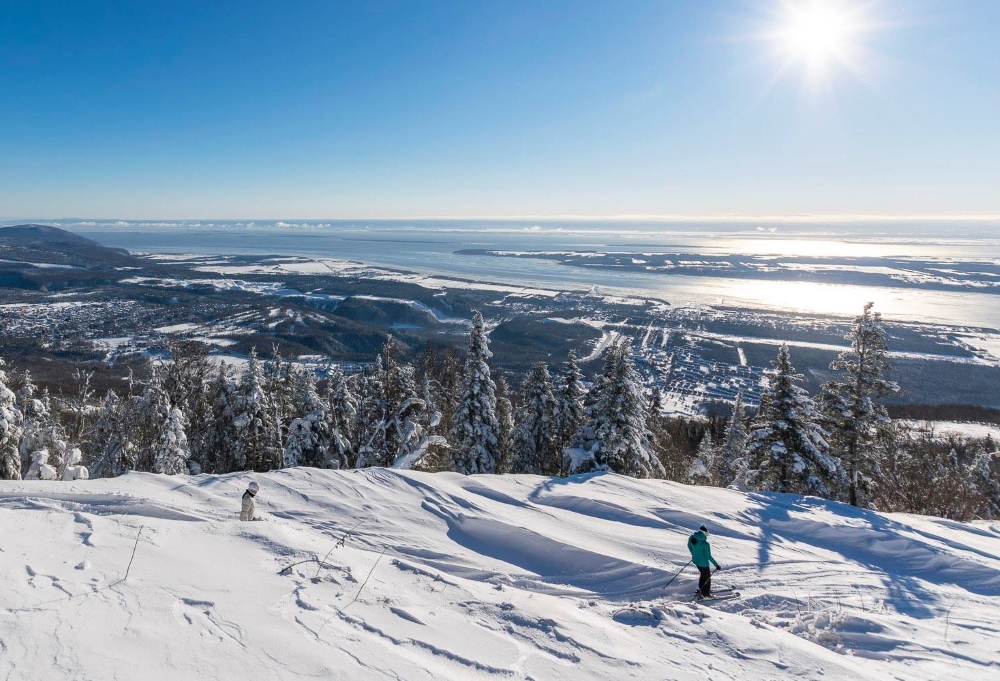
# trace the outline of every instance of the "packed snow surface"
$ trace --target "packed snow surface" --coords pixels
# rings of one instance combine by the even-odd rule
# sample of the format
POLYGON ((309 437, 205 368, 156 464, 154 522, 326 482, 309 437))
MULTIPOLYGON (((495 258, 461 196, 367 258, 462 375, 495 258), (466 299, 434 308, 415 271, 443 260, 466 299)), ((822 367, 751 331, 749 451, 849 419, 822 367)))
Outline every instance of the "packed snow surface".
POLYGON ((0 619, 0 677, 14 679, 494 679, 999 678, 1000 674, 1000 525, 873 513, 803 496, 754 494, 605 475, 552 479, 530 476, 463 476, 372 469, 338 472, 302 468, 262 475, 182 476, 135 474, 105 481, 0 483, 0 569, 5 577, 0 619), (716 589, 736 587, 741 599, 692 603, 697 573, 690 566, 666 586, 688 559, 687 534, 704 521, 710 526, 713 552, 725 569, 715 577, 716 589), (266 522, 237 522, 241 494, 252 478, 261 484, 257 507, 266 522))

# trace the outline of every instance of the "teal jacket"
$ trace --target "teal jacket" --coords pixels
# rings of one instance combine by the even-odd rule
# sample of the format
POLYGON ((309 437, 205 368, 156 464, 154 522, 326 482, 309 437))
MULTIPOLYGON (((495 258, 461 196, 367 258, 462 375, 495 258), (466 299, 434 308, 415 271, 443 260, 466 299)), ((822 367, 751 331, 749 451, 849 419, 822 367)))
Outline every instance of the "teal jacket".
POLYGON ((689 536, 688 547, 692 557, 692 562, 697 566, 701 568, 708 568, 711 561, 717 569, 719 565, 712 556, 710 546, 706 534, 699 530, 689 536))

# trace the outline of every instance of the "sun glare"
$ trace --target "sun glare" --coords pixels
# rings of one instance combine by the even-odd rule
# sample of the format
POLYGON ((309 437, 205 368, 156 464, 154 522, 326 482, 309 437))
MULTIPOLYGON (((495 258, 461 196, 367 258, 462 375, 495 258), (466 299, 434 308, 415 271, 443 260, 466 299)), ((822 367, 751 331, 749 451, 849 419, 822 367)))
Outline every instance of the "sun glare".
POLYGON ((866 27, 861 15, 864 6, 857 0, 787 0, 781 4, 781 12, 777 18, 777 25, 770 36, 786 62, 786 68, 796 65, 805 70, 808 75, 816 76, 830 71, 835 66, 845 67, 856 72, 860 69, 862 58, 860 41, 866 27))
POLYGON ((813 59, 834 55, 845 47, 845 41, 849 33, 849 26, 843 14, 839 14, 824 4, 816 3, 795 9, 788 22, 786 38, 788 48, 795 53, 813 59))

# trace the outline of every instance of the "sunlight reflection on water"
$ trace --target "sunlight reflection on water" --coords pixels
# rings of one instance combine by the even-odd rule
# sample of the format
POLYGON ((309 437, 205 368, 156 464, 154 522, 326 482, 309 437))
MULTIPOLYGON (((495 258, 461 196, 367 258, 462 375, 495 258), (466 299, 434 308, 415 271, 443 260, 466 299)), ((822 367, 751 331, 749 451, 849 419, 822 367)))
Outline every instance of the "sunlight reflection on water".
POLYGON ((675 229, 637 230, 602 230, 589 224, 574 230, 554 229, 464 227, 450 223, 443 227, 362 226, 348 225, 287 229, 224 227, 101 227, 77 229, 104 244, 144 252, 215 254, 295 255, 349 259, 424 273, 500 283, 578 291, 595 288, 600 294, 651 297, 676 305, 713 305, 822 314, 855 315, 871 299, 889 320, 931 322, 997 329, 1000 325, 1000 294, 943 291, 898 287, 883 287, 620 271, 563 266, 546 260, 503 258, 480 255, 457 255, 455 251, 469 248, 523 250, 623 250, 717 254, 846 257, 904 257, 922 259, 1000 261, 1000 242, 988 228, 953 228, 953 237, 941 236, 949 230, 907 226, 910 231, 880 225, 877 232, 855 228, 850 234, 816 232, 791 235, 759 234, 744 226, 717 231, 675 229))

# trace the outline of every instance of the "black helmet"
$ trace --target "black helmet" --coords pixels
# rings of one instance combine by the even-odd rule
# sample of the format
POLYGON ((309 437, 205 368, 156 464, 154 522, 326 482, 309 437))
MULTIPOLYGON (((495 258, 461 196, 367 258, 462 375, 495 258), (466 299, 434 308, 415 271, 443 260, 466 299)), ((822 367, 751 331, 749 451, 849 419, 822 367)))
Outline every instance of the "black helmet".
POLYGON ((709 533, 709 530, 706 524, 702 524, 699 529, 701 531, 707 534, 709 533))

